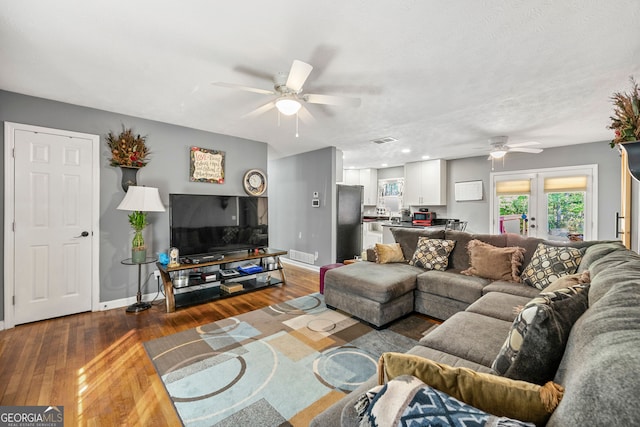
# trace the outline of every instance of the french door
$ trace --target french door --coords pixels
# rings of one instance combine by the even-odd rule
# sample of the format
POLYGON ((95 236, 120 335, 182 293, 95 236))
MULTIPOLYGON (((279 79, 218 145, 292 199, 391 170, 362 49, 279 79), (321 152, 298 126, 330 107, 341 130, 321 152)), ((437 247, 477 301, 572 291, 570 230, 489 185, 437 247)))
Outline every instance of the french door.
POLYGON ((491 228, 493 234, 513 233, 550 240, 568 241, 573 240, 589 240, 597 238, 597 165, 589 165, 576 167, 556 168, 528 171, 492 173, 491 178, 492 191, 491 196, 491 228))

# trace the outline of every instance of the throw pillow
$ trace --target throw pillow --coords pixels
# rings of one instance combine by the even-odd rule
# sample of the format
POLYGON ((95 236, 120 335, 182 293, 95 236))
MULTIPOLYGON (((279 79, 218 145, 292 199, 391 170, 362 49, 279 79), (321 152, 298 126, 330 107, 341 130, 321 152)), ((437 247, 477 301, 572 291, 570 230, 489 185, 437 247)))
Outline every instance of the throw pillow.
POLYGON ((524 257, 524 249, 519 247, 497 247, 483 242, 479 240, 471 240, 467 245, 470 261, 470 267, 460 273, 467 275, 472 275, 494 280, 504 280, 519 283, 520 279, 519 270, 522 264, 524 257))
POLYGON ((427 237, 420 237, 418 240, 417 247, 409 264, 428 270, 439 270, 443 271, 447 269, 449 256, 454 247, 456 242, 453 240, 431 239, 427 237))
POLYGON ((554 292, 561 289, 570 287, 581 284, 585 284, 590 283, 590 273, 588 269, 583 272, 565 276, 553 281, 549 286, 546 287, 541 291, 545 293, 554 292))
POLYGON ((438 363, 420 356, 398 353, 387 352, 382 354, 379 363, 378 372, 380 384, 385 378, 391 380, 402 375, 411 375, 417 377, 426 384, 463 402, 490 414, 512 418, 541 425, 545 423, 562 398, 564 390, 560 385, 550 382, 543 386, 474 371, 468 368, 456 367, 438 363))
POLYGON ((462 427, 471 425, 476 426, 510 427, 523 426, 534 427, 532 424, 502 417, 497 417, 454 398, 445 393, 427 385, 414 376, 404 375, 391 380, 383 386, 374 387, 360 397, 354 406, 361 419, 359 426, 363 427, 404 425, 411 426, 451 426, 462 427))
POLYGON ((588 291, 589 285, 579 285, 547 293, 542 293, 527 303, 514 320, 508 335, 502 347, 492 365, 492 369, 498 374, 509 378, 542 384, 553 379, 560 363, 572 327, 575 322, 588 308, 588 291))
POLYGON ((542 290, 560 277, 572 274, 576 272, 581 261, 583 253, 580 249, 571 247, 562 247, 550 246, 543 243, 539 243, 536 250, 529 263, 523 271, 521 276, 522 282, 528 285, 542 290))
POLYGON ((388 244, 381 244, 377 243, 375 246, 376 262, 381 264, 388 263, 404 262, 405 260, 400 246, 398 243, 388 244))

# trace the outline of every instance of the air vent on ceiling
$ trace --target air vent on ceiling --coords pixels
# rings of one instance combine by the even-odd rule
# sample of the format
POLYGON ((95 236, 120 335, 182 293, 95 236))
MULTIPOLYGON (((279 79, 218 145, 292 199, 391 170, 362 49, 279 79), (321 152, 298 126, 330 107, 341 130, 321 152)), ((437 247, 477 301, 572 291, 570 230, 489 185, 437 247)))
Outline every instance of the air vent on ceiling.
POLYGON ((388 136, 389 137, 385 137, 377 139, 372 140, 370 141, 377 144, 381 144, 393 142, 397 141, 397 138, 392 137, 388 136))

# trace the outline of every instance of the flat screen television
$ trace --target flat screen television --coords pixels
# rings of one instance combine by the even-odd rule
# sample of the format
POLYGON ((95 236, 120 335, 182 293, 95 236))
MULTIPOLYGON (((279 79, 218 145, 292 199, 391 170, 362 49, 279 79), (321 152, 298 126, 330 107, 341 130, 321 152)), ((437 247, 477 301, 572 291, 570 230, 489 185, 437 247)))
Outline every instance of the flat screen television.
POLYGON ((180 256, 227 253, 246 250, 253 250, 268 247, 268 198, 262 197, 209 195, 188 194, 169 194, 170 230, 170 246, 178 248, 180 256))

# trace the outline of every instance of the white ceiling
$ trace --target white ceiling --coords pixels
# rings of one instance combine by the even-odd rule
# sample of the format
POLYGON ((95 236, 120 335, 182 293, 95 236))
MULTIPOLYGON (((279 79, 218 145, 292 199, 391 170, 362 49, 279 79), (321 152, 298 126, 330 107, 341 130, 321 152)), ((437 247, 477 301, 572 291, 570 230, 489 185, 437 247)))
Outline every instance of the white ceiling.
POLYGON ((367 167, 396 166, 428 154, 432 158, 457 158, 488 154, 488 137, 509 134, 511 142, 538 141, 543 148, 612 139, 612 132, 606 128, 613 108, 609 99, 613 92, 629 90, 631 74, 640 80, 640 0, 565 0, 561 1, 477 0, 432 1, 298 0, 179 1, 135 0, 25 0, 3 1, 0 7, 0 89, 266 142, 272 159, 334 145, 345 153, 344 166, 367 167), (279 124, 275 109, 253 119, 241 117, 272 99, 267 96, 210 85, 216 80, 272 90, 268 76, 288 70, 294 58, 314 65, 304 92, 336 94, 362 98, 359 108, 308 105, 315 123, 300 123, 299 138, 295 137, 295 118, 282 117, 279 124), (377 146, 369 140, 390 136, 399 141, 377 146))

